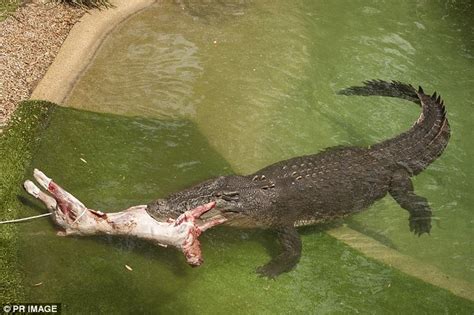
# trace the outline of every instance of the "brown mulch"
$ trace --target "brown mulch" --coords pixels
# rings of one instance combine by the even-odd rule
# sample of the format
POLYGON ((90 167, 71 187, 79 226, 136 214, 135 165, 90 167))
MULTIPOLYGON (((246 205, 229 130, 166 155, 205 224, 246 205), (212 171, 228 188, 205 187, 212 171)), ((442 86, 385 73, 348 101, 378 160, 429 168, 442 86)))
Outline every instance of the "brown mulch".
POLYGON ((39 0, 33 0, 20 6, 16 11, 0 23, 0 132, 6 124, 20 101, 28 99, 36 85, 41 79, 54 59, 71 28, 85 12, 81 9, 62 4, 46 3, 39 0))

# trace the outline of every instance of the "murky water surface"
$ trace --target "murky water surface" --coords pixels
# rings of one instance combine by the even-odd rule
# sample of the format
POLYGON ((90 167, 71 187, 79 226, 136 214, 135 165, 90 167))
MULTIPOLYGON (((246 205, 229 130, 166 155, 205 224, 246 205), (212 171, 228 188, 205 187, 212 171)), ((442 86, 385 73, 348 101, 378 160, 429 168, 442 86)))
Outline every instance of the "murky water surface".
MULTIPOLYGON (((416 237, 408 232, 408 215, 389 196, 362 213, 344 221, 350 226, 423 263, 436 266, 449 277, 464 279, 474 285, 474 223, 472 187, 474 183, 473 143, 474 69, 473 8, 469 1, 270 1, 165 1, 133 17, 112 33, 71 95, 66 105, 99 113, 62 109, 56 111, 33 166, 43 169, 93 208, 117 210, 154 199, 218 174, 249 173, 277 160, 316 152, 331 145, 368 145, 407 130, 420 113, 412 103, 382 98, 347 97, 336 95, 336 90, 375 78, 419 84, 429 91, 437 90, 444 97, 453 133, 450 143, 442 157, 414 180, 417 193, 429 199, 436 217, 431 236, 416 237)), ((107 238, 65 239, 54 236, 52 225, 42 220, 25 227, 24 252, 27 282, 44 284, 30 289, 31 298, 63 302, 71 310, 96 310, 120 312, 152 310, 180 312, 281 312, 298 311, 306 313, 375 312, 384 310, 468 313, 473 304, 371 260, 324 234, 323 227, 303 229, 303 259, 295 270, 272 282, 256 277, 252 270, 278 251, 273 233, 216 228, 202 237, 206 264, 198 269, 188 268, 178 253, 133 240, 107 238), (133 272, 126 271, 124 263, 133 267, 133 272)))

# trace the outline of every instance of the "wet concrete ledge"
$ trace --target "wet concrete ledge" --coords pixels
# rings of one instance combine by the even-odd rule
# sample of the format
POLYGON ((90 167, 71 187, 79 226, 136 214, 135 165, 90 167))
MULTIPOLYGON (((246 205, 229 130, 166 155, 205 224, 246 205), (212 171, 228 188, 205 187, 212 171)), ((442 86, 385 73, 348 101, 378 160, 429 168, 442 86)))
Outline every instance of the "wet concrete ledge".
POLYGON ((113 8, 102 10, 93 10, 83 16, 79 21, 71 30, 54 61, 43 78, 34 90, 30 98, 45 100, 60 104, 65 100, 75 83, 93 59, 105 38, 119 25, 130 17, 156 2, 156 0, 136 0, 132 1, 122 0, 112 0, 113 8))
POLYGON ((436 267, 427 263, 418 260, 386 246, 370 237, 345 226, 344 226, 327 231, 327 233, 342 242, 369 257, 401 271, 407 274, 422 280, 435 286, 445 289, 458 296, 469 300, 474 301, 474 285, 462 279, 459 279, 449 276, 436 267))

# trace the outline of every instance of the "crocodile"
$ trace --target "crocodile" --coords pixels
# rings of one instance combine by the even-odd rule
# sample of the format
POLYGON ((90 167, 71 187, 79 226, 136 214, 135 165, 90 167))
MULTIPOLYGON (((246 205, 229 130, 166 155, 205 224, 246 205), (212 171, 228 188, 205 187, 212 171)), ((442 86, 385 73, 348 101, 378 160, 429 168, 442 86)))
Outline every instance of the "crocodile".
POLYGON ((282 251, 267 263, 256 270, 259 274, 272 278, 291 270, 297 265, 301 256, 302 243, 296 227, 326 222, 360 212, 388 194, 409 213, 409 229, 417 236, 430 233, 432 211, 426 198, 415 194, 411 179, 439 157, 446 147, 450 137, 450 129, 443 102, 438 94, 427 95, 420 86, 417 90, 411 85, 395 81, 370 80, 359 86, 355 86, 339 91, 340 95, 384 96, 405 99, 421 106, 421 114, 409 130, 387 140, 366 147, 346 146, 331 147, 315 154, 296 157, 275 163, 249 175, 236 175, 222 176, 208 180, 147 204, 147 212, 157 220, 180 216, 185 211, 212 201, 217 203, 216 210, 211 211, 209 217, 224 216, 230 226, 272 229, 276 231, 282 251))

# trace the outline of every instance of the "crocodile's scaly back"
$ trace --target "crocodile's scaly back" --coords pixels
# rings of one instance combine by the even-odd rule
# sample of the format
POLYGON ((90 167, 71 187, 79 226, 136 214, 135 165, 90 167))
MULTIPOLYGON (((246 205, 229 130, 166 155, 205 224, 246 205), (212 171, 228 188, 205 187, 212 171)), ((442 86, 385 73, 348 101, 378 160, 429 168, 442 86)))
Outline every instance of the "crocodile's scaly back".
POLYGON ((378 96, 385 96, 405 99, 422 106, 422 112, 413 126, 407 131, 395 137, 374 145, 370 148, 374 155, 390 160, 390 163, 398 164, 406 168, 412 175, 416 175, 422 171, 431 163, 440 156, 447 145, 450 137, 450 129, 446 114, 445 108, 440 96, 435 93, 431 96, 425 94, 421 87, 417 91, 413 86, 395 81, 390 82, 376 80, 364 82, 365 86, 359 87, 350 87, 339 92, 340 94, 349 95, 378 96))
POLYGON ((367 147, 346 146, 329 148, 318 153, 295 157, 272 164, 249 175, 231 175, 214 178, 149 204, 147 210, 150 215, 157 219, 175 218, 184 211, 212 201, 217 202, 216 213, 208 213, 212 218, 225 219, 227 224, 240 227, 258 227, 275 229, 283 251, 267 264, 258 269, 259 273, 271 277, 290 270, 297 264, 301 254, 302 242, 295 227, 325 222, 356 213, 365 209, 388 194, 392 196, 398 204, 409 212, 409 227, 417 236, 430 232, 432 211, 426 199, 416 194, 410 177, 419 173, 440 156, 447 144, 450 136, 450 131, 443 102, 436 94, 426 95, 421 88, 417 90, 410 85, 398 82, 368 81, 364 86, 345 89, 339 94, 352 95, 376 95, 400 98, 411 101, 421 106, 422 114, 409 130, 395 137, 367 147))

